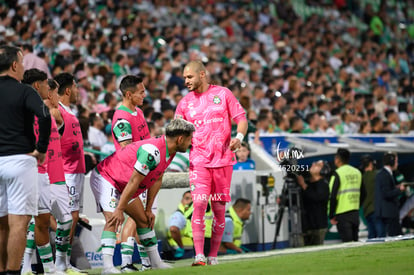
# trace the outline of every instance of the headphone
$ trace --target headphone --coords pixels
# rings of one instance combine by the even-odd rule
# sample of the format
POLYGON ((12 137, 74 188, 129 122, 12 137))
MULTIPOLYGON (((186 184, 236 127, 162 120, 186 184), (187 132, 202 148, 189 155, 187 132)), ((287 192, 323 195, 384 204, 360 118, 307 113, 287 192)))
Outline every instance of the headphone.
POLYGON ((324 177, 328 176, 331 172, 331 169, 329 164, 325 159, 323 162, 323 166, 320 171, 320 175, 324 177))
POLYGON ((396 156, 395 154, 391 152, 388 152, 384 154, 383 161, 383 165, 388 165, 392 167, 395 165, 396 160, 396 156))

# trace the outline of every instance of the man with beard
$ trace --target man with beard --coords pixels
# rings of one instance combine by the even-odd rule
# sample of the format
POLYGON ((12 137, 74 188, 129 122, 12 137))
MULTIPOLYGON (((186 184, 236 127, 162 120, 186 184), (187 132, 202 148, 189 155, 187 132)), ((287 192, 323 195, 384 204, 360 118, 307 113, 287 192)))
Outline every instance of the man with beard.
POLYGON ((194 124, 196 128, 193 141, 193 147, 190 153, 190 189, 192 193, 194 210, 192 220, 193 240, 196 254, 193 266, 212 264, 218 264, 217 253, 220 246, 225 224, 225 203, 231 201, 230 194, 230 188, 233 166, 236 162, 234 151, 239 149, 247 130, 248 125, 243 108, 230 90, 224 87, 210 84, 208 78, 208 72, 201 61, 191 61, 185 66, 183 74, 185 84, 190 91, 179 103, 176 110, 175 118, 182 118, 194 124), (204 218, 209 199, 211 202, 214 218, 210 249, 207 261, 203 252, 205 227, 204 218), (237 125, 237 136, 231 139, 231 123, 232 119, 237 125))
POLYGON ((169 124, 166 129, 166 135, 141 141, 135 142, 116 152, 102 161, 93 171, 91 177, 91 188, 96 200, 98 212, 103 212, 106 222, 101 240, 104 265, 102 274, 108 274, 121 273, 113 265, 113 258, 116 241, 116 230, 124 223, 124 211, 135 221, 137 234, 149 257, 153 268, 170 268, 161 259, 158 253, 157 242, 153 228, 154 226, 155 216, 152 212, 152 204, 161 186, 163 173, 171 162, 177 152, 185 152, 191 145, 192 138, 195 127, 190 123, 181 119, 176 119, 169 124), (148 189, 148 195, 145 208, 141 200, 136 198, 148 189))

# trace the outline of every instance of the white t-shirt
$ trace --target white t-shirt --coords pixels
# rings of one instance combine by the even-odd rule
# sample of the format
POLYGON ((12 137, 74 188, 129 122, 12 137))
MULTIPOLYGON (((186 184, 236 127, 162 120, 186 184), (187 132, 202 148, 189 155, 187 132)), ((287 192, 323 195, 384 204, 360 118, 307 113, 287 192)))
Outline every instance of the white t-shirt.
POLYGON ((91 145, 94 146, 102 148, 106 143, 107 141, 107 138, 104 133, 100 130, 94 127, 90 126, 88 132, 88 139, 91 145))

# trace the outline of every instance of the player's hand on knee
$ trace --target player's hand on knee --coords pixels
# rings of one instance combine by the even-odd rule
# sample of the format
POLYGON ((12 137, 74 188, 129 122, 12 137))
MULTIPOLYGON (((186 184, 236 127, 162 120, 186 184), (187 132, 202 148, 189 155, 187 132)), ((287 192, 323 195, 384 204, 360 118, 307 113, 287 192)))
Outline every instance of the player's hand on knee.
POLYGON ((124 216, 123 211, 119 210, 120 209, 115 209, 115 211, 113 212, 111 217, 109 218, 108 223, 115 226, 115 230, 118 232, 122 231, 120 230, 124 222, 124 216))
POLYGON ((154 228, 155 219, 155 216, 150 209, 149 211, 145 211, 146 219, 147 217, 148 227, 152 229, 154 228))

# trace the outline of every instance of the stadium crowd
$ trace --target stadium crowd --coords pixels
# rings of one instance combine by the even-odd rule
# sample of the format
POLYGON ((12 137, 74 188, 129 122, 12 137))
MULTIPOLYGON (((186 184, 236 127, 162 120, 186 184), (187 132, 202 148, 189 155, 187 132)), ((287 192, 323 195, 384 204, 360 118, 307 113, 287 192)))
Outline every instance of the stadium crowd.
POLYGON ((50 77, 66 71, 76 77, 80 93, 75 111, 80 119, 86 146, 99 150, 106 144, 105 127, 110 122, 113 111, 123 98, 118 88, 121 78, 127 74, 136 74, 143 77, 147 95, 142 108, 153 135, 161 134, 166 124, 172 119, 175 106, 187 92, 182 76, 183 65, 190 60, 201 59, 206 65, 213 83, 229 87, 245 108, 254 131, 258 133, 289 132, 341 134, 356 133, 407 133, 413 130, 414 81, 412 77, 414 55, 411 29, 409 25, 411 5, 409 1, 404 8, 393 1, 322 1, 321 5, 312 1, 161 1, 134 1, 40 0, 36 1, 21 0, 17 1, 3 1, 0 5, 0 37, 2 42, 20 45, 24 51, 24 69, 38 68, 47 72, 50 77), (316 7, 318 12, 301 14, 297 4, 305 5, 309 10, 316 7), (394 10, 387 7, 391 4, 396 5, 394 10))

